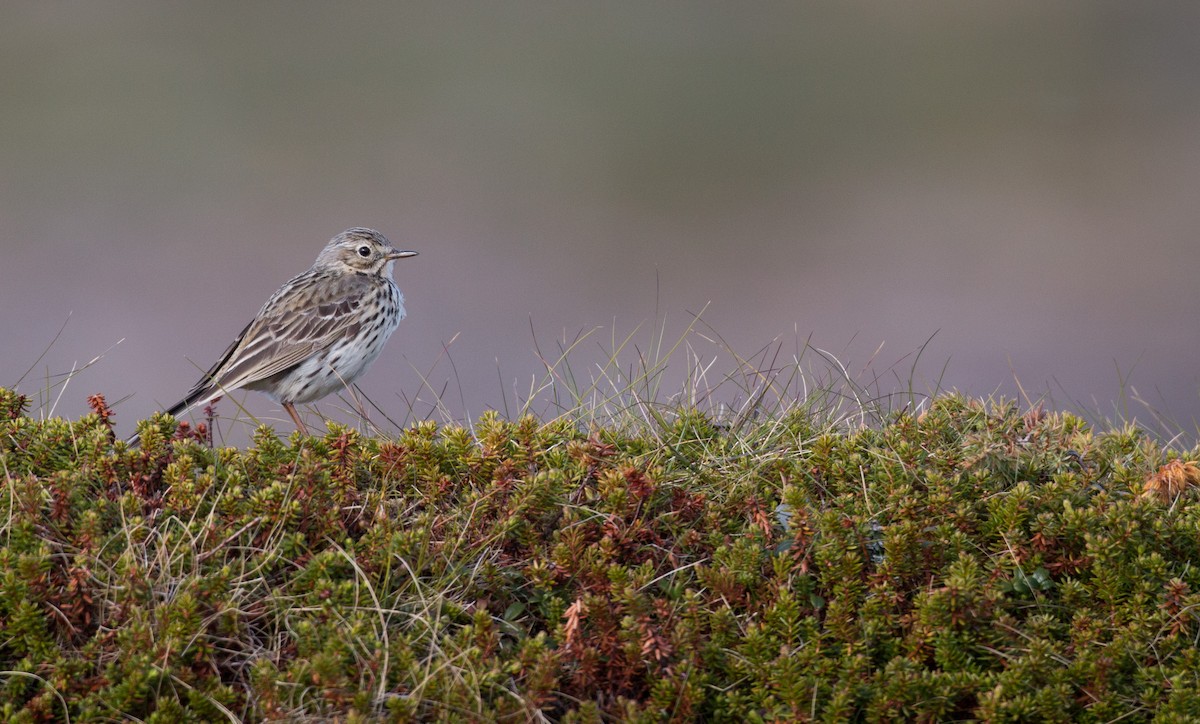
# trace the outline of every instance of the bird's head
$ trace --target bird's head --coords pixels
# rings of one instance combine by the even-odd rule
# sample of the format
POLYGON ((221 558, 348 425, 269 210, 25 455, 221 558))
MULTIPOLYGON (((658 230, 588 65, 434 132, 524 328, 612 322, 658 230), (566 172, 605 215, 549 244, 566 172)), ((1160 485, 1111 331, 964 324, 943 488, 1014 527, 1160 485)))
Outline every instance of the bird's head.
POLYGON ((377 231, 368 228, 356 227, 339 233, 329 242, 319 255, 313 267, 348 273, 352 272, 371 275, 390 276, 392 264, 395 260, 418 255, 416 251, 404 251, 394 248, 388 239, 377 231))

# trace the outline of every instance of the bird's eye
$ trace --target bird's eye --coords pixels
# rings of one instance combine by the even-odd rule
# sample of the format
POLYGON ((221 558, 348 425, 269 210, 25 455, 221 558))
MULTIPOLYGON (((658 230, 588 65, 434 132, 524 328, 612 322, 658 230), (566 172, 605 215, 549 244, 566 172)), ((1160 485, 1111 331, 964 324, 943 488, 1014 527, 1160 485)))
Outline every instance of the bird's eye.
POLYGON ((363 245, 358 248, 357 252, 361 257, 366 258, 371 255, 371 250, 369 246, 363 245))

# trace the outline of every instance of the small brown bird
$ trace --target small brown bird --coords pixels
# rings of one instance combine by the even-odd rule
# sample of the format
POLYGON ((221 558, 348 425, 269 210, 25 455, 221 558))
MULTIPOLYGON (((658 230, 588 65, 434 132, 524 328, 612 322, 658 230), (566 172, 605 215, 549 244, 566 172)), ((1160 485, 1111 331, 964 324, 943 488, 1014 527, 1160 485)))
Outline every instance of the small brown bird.
POLYGON ((231 391, 243 388, 258 391, 282 404, 302 433, 309 434, 294 405, 315 401, 355 381, 377 357, 405 314, 402 294, 392 278, 394 260, 415 256, 418 252, 396 250, 380 232, 356 226, 337 235, 323 249, 310 269, 282 285, 200 381, 167 413, 177 417, 196 406, 207 403, 231 391))

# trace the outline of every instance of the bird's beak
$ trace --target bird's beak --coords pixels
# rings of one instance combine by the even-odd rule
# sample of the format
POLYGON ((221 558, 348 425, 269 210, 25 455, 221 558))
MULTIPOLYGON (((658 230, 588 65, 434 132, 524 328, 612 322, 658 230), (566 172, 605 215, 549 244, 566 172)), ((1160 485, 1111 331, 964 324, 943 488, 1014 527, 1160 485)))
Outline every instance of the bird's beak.
POLYGON ((392 249, 387 255, 387 259, 392 260, 416 256, 419 252, 408 250, 400 250, 392 249))

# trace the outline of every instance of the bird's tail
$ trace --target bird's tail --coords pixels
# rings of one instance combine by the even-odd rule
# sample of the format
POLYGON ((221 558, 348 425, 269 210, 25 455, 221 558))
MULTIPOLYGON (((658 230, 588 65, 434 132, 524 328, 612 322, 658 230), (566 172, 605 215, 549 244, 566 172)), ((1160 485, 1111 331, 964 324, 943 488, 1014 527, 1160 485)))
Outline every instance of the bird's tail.
MULTIPOLYGON (((184 398, 164 412, 177 419, 198 404, 212 400, 214 389, 206 380, 192 389, 184 398)), ((140 443, 140 434, 136 433, 126 440, 130 447, 137 447, 140 443)), ((218 397, 221 393, 217 389, 218 397)))
MULTIPOLYGON (((165 412, 171 416, 177 418, 199 403, 212 400, 224 393, 224 388, 219 380, 222 376, 221 370, 231 357, 254 322, 247 325, 233 342, 227 348, 220 358, 191 389, 186 396, 165 412)), ((140 441, 140 436, 136 434, 126 440, 131 447, 136 447, 140 441)))
POLYGON ((213 389, 210 386, 206 385, 202 387, 198 386, 185 397, 166 411, 167 414, 177 418, 188 411, 193 407, 212 398, 213 389))

